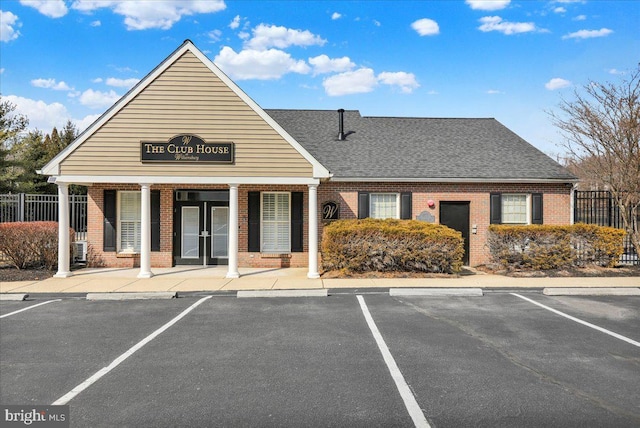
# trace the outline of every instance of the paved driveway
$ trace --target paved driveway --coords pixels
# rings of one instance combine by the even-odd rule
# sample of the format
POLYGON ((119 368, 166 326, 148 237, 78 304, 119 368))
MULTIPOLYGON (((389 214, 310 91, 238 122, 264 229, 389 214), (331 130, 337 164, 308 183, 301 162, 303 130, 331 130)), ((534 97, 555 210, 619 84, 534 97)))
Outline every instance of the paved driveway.
POLYGON ((71 426, 163 427, 168 426, 341 426, 524 427, 528 426, 633 427, 640 426, 640 297, 549 297, 537 292, 491 292, 482 297, 391 297, 384 291, 370 294, 343 292, 322 298, 268 298, 238 299, 232 294, 218 296, 194 295, 172 300, 123 301, 88 301, 79 298, 43 299, 21 302, 0 302, 0 402, 4 404, 69 404, 71 426))

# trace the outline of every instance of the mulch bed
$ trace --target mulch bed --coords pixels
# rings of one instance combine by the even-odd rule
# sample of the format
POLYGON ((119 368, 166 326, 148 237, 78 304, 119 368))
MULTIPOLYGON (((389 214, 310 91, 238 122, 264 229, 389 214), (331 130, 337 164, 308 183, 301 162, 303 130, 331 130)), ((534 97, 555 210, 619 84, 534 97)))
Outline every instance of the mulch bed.
POLYGON ((43 280, 51 277, 57 272, 44 269, 23 269, 19 270, 11 266, 0 266, 0 282, 29 281, 43 280))
POLYGON ((591 265, 580 268, 557 269, 541 271, 537 270, 506 270, 500 267, 492 266, 479 266, 477 269, 486 273, 514 277, 625 277, 640 276, 640 266, 620 266, 612 268, 591 265))

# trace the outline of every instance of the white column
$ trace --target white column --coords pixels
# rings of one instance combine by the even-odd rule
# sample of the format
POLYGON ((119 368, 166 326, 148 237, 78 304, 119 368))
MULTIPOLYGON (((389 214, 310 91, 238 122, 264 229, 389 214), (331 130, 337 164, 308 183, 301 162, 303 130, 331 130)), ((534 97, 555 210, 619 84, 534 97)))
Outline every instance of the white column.
POLYGON ((238 184, 229 184, 229 214, 228 259, 228 271, 226 277, 229 278, 239 278, 240 276, 238 269, 238 188, 238 184))
POLYGON ((140 278, 151 278, 153 274, 150 269, 151 265, 150 259, 151 255, 151 203, 150 184, 141 184, 141 237, 140 260, 140 271, 137 277, 140 278))
POLYGON ((309 185, 308 204, 308 250, 309 258, 308 269, 308 278, 312 279, 316 279, 320 277, 318 270, 318 220, 317 185, 309 185))
POLYGON ((58 183, 58 265, 58 269, 55 277, 65 278, 72 276, 70 269, 70 253, 69 230, 69 203, 68 184, 64 183, 58 183))

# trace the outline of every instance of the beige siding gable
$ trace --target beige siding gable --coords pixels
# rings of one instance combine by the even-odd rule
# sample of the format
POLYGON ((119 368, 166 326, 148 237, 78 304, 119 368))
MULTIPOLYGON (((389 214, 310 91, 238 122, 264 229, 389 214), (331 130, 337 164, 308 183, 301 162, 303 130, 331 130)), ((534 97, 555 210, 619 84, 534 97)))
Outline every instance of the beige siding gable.
POLYGON ((136 176, 219 177, 313 177, 313 165, 291 143, 196 56, 188 49, 99 128, 63 159, 60 163, 60 175, 73 176, 136 176), (231 165, 164 163, 143 164, 140 160, 140 141, 166 141, 178 134, 194 134, 208 142, 235 142, 235 163, 231 165))

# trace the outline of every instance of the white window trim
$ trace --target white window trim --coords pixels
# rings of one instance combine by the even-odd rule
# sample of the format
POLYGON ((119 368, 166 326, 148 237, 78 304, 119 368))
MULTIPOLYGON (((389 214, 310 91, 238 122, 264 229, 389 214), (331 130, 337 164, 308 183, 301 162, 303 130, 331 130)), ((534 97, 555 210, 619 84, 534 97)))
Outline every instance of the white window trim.
POLYGON ((531 200, 531 194, 523 193, 503 193, 502 198, 505 196, 525 196, 526 221, 525 223, 515 222, 509 222, 504 220, 504 215, 503 206, 504 200, 505 199, 501 199, 501 217, 502 219, 501 224, 512 225, 532 225, 531 200))
POLYGON ((139 254, 139 251, 131 250, 122 250, 121 235, 122 228, 121 225, 122 221, 121 208, 121 196, 124 194, 131 194, 136 193, 141 197, 141 191, 117 191, 117 210, 116 214, 117 220, 117 228, 116 232, 117 238, 117 254, 139 254))
POLYGON ((268 253, 291 254, 291 213, 292 209, 291 204, 291 192, 275 191, 266 191, 260 193, 260 249, 262 253, 268 253), (264 210, 263 206, 264 202, 264 194, 284 194, 288 195, 288 208, 289 206, 287 223, 288 231, 289 238, 287 244, 288 244, 287 249, 272 251, 264 251, 264 210))
POLYGON ((396 215, 393 219, 400 219, 401 213, 400 193, 392 192, 370 192, 369 195, 369 214, 370 218, 374 218, 376 217, 372 217, 371 213, 373 212, 372 205, 373 195, 394 195, 396 198, 396 215))

